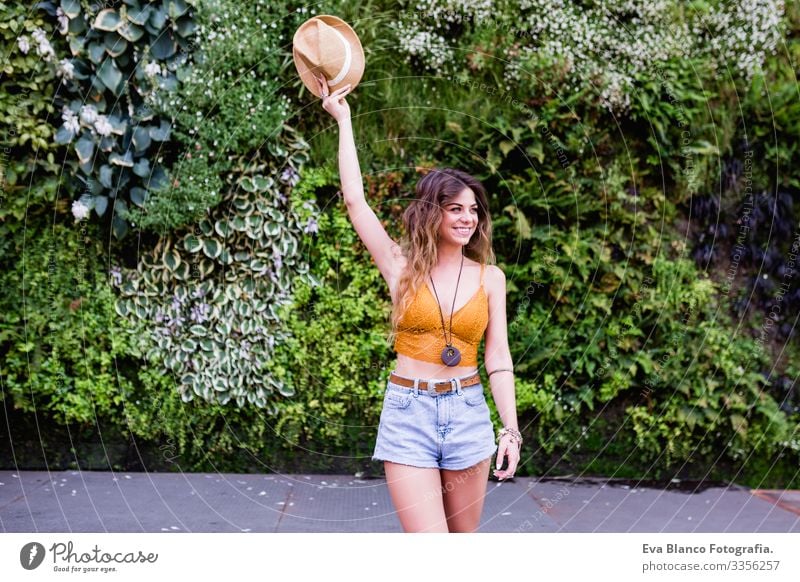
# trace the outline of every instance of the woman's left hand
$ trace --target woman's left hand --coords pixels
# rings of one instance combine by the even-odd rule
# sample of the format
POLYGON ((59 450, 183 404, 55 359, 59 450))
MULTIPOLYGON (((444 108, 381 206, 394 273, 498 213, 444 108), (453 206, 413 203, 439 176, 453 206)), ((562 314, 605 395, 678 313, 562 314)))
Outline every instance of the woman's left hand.
POLYGON ((494 472, 495 477, 501 480, 509 478, 514 476, 520 457, 520 452, 516 440, 510 435, 505 435, 499 440, 496 465, 494 472), (507 468, 503 470, 499 470, 503 463, 504 456, 508 458, 507 468))

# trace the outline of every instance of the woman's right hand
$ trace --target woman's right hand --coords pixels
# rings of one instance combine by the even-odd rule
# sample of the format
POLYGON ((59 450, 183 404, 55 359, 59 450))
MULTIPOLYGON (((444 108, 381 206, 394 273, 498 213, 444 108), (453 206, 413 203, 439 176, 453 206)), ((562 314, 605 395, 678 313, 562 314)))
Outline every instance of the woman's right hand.
POLYGON ((327 81, 323 74, 316 77, 320 87, 320 92, 322 96, 322 105, 325 110, 332 115, 338 123, 350 116, 350 111, 349 106, 344 98, 351 91, 351 84, 348 84, 331 93, 327 81))

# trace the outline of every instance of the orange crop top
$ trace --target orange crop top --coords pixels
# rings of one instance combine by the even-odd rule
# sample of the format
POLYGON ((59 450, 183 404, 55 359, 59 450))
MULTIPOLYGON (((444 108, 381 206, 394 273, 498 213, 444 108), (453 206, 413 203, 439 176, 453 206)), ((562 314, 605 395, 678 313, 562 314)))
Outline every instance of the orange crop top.
MULTIPOLYGON (((413 301, 399 321, 394 349, 397 353, 428 362, 442 364, 441 353, 446 346, 442 323, 442 315, 445 322, 447 337, 451 337, 449 310, 442 309, 441 316, 436 299, 427 283, 423 283, 413 301)), ((488 325, 488 301, 483 284, 485 265, 481 264, 480 287, 466 304, 452 314, 452 344, 461 352, 461 360, 458 366, 477 366, 477 353, 480 342, 488 325)))

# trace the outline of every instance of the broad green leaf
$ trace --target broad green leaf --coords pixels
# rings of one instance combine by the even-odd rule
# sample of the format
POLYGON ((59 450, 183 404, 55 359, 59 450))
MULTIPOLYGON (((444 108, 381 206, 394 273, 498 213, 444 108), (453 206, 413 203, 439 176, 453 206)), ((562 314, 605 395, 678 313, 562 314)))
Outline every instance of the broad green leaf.
POLYGON ((104 85, 116 95, 120 95, 123 87, 123 77, 113 58, 107 57, 97 71, 98 76, 104 85))
POLYGON ((75 134, 72 130, 67 128, 66 125, 62 125, 57 131, 55 137, 55 142, 60 145, 64 145, 70 142, 74 138, 75 134))
POLYGON ((253 180, 255 188, 260 191, 265 191, 269 189, 274 183, 272 178, 261 176, 254 176, 253 180))
POLYGON ((167 60, 175 54, 177 50, 177 46, 172 36, 171 31, 165 30, 160 34, 156 40, 150 47, 150 51, 155 60, 162 61, 167 60))
POLYGON ((81 8, 80 4, 78 0, 61 0, 60 5, 62 10, 68 18, 73 19, 77 17, 81 13, 81 8))
POLYGON ((146 24, 153 8, 151 5, 146 5, 141 7, 129 7, 126 14, 127 19, 132 23, 142 27, 146 24))
POLYGON ((203 246, 201 239, 191 234, 184 239, 184 248, 191 253, 195 253, 200 251, 203 246))
POLYGON ((93 28, 97 30, 108 31, 115 31, 122 25, 122 21, 115 9, 109 8, 100 11, 97 15, 93 24, 93 28))
POLYGON ((150 174, 150 163, 148 158, 142 157, 138 161, 133 167, 133 173, 140 177, 145 178, 150 174))
POLYGON ((216 240, 212 239, 204 239, 203 242, 203 250, 207 257, 214 259, 218 257, 222 251, 222 246, 216 240))
POLYGON ((255 192, 256 188, 253 178, 249 177, 244 177, 246 178, 241 179, 239 184, 241 188, 247 192, 255 192))
MULTIPOLYGON (((117 30, 117 34, 118 34, 125 39, 130 42, 137 42, 142 37, 144 33, 144 29, 141 27, 131 23, 125 23, 117 30)), ((128 14, 128 18, 130 18, 130 11, 128 14)))
POLYGON ((105 45, 101 43, 97 42, 89 42, 88 52, 90 61, 95 64, 98 65, 107 57, 106 52, 105 45))
POLYGON ((166 10, 162 7, 156 8, 154 7, 151 11, 149 18, 149 22, 151 26, 155 29, 159 31, 164 28, 168 15, 166 10))
POLYGON ((99 171, 99 180, 100 184, 107 189, 112 189, 113 169, 109 165, 103 164, 99 171))
POLYGON ((94 203, 94 207, 96 212, 99 217, 103 216, 107 208, 108 204, 108 197, 103 195, 97 195, 93 197, 94 203))
POLYGON ((129 150, 122 155, 117 154, 119 153, 113 152, 110 154, 109 159, 110 163, 114 165, 126 167, 131 167, 134 165, 132 152, 129 150))
POLYGON ((197 25, 195 21, 191 18, 182 18, 177 20, 175 24, 175 29, 181 37, 186 38, 194 34, 197 29, 197 25))
POLYGON ((189 8, 188 4, 183 0, 168 0, 168 13, 171 19, 175 20, 188 12, 189 8))
POLYGON ((88 137, 84 136, 76 142, 75 147, 80 163, 87 163, 91 161, 94 153, 95 142, 88 137))
POLYGON ((224 219, 220 219, 215 222, 214 229, 216 233, 225 238, 226 238, 234 231, 228 220, 224 219))
POLYGON ((156 191, 166 187, 168 184, 168 176, 161 165, 156 165, 148 178, 146 185, 148 190, 152 191, 156 191))
POLYGON ((180 255, 175 249, 171 249, 163 255, 163 263, 169 270, 174 272, 178 267, 181 263, 180 255))
POLYGON ((147 191, 139 187, 133 187, 130 192, 130 198, 133 203, 140 207, 143 207, 147 197, 147 191))
POLYGON ((118 299, 115 303, 115 311, 122 317, 126 317, 128 314, 128 310, 126 302, 128 300, 122 299, 118 299))
POLYGON ((128 42, 121 36, 114 32, 107 32, 104 36, 104 44, 107 53, 111 56, 116 58, 125 52, 128 46, 128 42))
POLYGON ((117 240, 122 240, 128 232, 129 228, 127 221, 119 216, 115 214, 112 220, 112 231, 114 235, 117 240))
POLYGON ((132 140, 135 148, 137 152, 143 152, 151 145, 151 138, 150 133, 147 127, 138 126, 133 129, 132 140))
POLYGON ((168 120, 162 119, 158 128, 152 125, 149 129, 149 133, 151 138, 156 141, 165 141, 169 139, 171 126, 168 120))

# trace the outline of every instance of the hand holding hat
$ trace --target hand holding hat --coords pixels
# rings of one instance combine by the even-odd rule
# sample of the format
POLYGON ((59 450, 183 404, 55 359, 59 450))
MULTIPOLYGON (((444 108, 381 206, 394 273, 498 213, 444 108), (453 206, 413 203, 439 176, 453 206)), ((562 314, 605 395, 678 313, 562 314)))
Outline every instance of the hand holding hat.
POLYGON ((323 108, 335 118, 337 122, 347 118, 350 114, 349 106, 343 98, 353 89, 349 83, 330 93, 328 81, 321 74, 317 79, 323 101, 323 108))
POLYGON ((325 97, 326 90, 335 93, 349 84, 351 90, 357 86, 363 75, 365 63, 364 54, 359 38, 350 26, 338 17, 329 15, 317 15, 302 23, 295 33, 293 40, 293 60, 302 81, 306 88, 317 97, 325 97), (320 73, 328 82, 324 85, 320 82, 319 77, 320 73))

